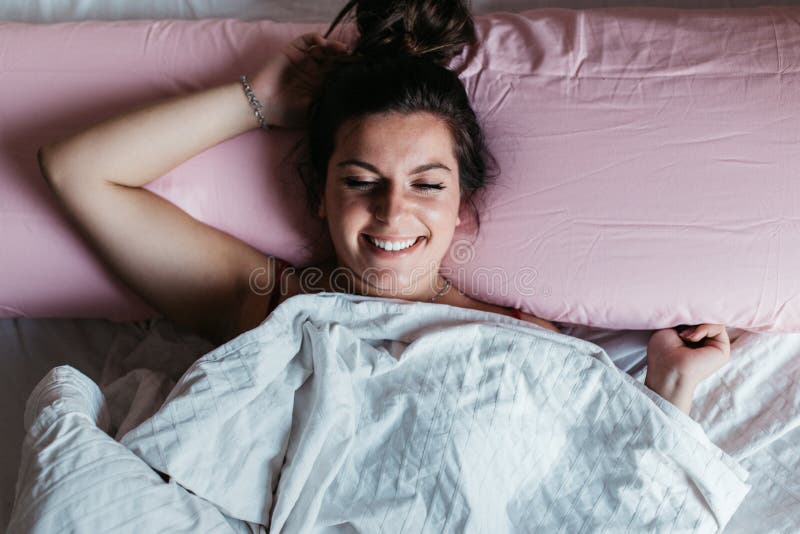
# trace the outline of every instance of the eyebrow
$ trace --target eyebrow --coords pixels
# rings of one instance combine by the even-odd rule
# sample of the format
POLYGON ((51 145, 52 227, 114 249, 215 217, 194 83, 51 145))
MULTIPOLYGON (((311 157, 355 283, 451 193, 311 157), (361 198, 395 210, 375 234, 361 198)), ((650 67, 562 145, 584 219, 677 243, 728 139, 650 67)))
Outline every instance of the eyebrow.
MULTIPOLYGON (((360 167, 376 174, 381 174, 378 168, 373 165, 363 161, 355 159, 349 159, 338 163, 336 167, 342 167, 351 165, 360 167)), ((431 170, 437 169, 441 169, 448 172, 452 172, 450 168, 443 164, 437 162, 434 162, 421 165, 412 170, 410 174, 417 174, 431 170)))

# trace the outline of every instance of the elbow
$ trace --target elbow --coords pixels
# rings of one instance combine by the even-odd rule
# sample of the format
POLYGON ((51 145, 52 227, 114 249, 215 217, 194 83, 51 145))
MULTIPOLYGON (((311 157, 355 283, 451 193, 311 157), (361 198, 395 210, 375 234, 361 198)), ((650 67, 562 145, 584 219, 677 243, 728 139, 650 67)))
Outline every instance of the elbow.
POLYGON ((41 175, 50 188, 55 191, 62 185, 64 173, 60 170, 62 166, 57 161, 54 152, 53 145, 44 145, 37 150, 37 160, 41 175))
POLYGON ((37 151, 37 160, 41 175, 53 192, 60 193, 66 188, 78 188, 82 189, 91 186, 96 183, 106 184, 107 180, 94 177, 91 165, 81 164, 80 160, 75 158, 72 150, 67 147, 62 147, 58 142, 40 146, 37 151))
POLYGON ((46 145, 39 148, 37 152, 37 159, 39 168, 42 176, 49 185, 53 188, 53 174, 51 171, 51 161, 49 147, 50 146, 46 145))

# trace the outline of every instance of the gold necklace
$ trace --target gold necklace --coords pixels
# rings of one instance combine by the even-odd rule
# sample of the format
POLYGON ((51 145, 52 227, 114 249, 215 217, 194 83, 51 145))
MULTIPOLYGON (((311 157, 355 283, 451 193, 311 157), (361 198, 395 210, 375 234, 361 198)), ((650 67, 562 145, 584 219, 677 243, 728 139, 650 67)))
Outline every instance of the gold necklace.
POLYGON ((450 289, 451 285, 452 285, 450 280, 449 279, 445 279, 445 286, 433 296, 430 300, 431 304, 437 300, 441 297, 450 289))

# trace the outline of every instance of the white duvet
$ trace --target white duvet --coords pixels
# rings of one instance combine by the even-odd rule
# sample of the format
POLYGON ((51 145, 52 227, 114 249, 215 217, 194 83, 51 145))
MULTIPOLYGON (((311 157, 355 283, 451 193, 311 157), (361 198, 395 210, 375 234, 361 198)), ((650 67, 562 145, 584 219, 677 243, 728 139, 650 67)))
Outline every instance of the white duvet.
POLYGON ((637 532, 713 532, 723 528, 748 494, 747 471, 708 439, 699 425, 615 367, 599 346, 499 315, 438 305, 332 294, 298 296, 285 301, 263 324, 205 355, 183 376, 159 410, 115 441, 104 431, 119 434, 108 422, 127 427, 150 414, 160 381, 146 373, 102 394, 90 380, 69 367, 58 368, 37 386, 28 404, 26 438, 10 532, 56 532, 254 531, 267 526, 271 532, 637 532), (118 414, 122 405, 129 416, 125 422, 118 414))

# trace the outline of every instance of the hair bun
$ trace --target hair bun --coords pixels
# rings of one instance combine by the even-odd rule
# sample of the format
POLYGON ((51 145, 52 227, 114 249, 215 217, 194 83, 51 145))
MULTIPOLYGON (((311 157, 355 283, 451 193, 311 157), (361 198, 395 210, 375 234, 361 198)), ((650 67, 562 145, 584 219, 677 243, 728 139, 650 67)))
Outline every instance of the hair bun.
POLYGON ((463 0, 350 0, 338 15, 328 31, 328 35, 338 23, 355 8, 355 18, 359 36, 352 54, 374 57, 414 56, 428 58, 437 63, 445 63, 460 53, 465 46, 475 42, 474 24, 470 13, 463 0))

